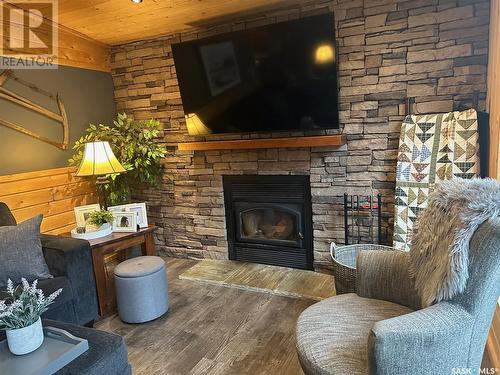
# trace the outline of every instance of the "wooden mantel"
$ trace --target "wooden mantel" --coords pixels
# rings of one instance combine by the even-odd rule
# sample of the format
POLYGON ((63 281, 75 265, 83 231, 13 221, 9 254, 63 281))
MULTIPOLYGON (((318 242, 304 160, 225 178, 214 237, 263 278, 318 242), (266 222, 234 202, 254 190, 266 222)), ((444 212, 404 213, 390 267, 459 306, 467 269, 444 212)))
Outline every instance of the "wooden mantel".
POLYGON ((326 135, 324 136, 307 136, 295 137, 277 138, 255 139, 233 140, 206 141, 183 143, 178 143, 178 149, 182 151, 225 150, 238 149, 252 149, 275 148, 307 148, 312 147, 341 146, 347 143, 345 135, 326 135))

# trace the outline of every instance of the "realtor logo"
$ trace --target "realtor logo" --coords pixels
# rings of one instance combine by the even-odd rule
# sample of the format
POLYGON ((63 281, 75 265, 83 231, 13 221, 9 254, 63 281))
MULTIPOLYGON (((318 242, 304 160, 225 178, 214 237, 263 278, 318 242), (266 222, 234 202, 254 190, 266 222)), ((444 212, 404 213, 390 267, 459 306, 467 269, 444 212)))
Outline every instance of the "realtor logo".
POLYGON ((34 1, 6 0, 0 2, 0 23, 1 27, 0 34, 0 69, 57 69, 56 60, 58 51, 57 16, 57 0, 48 0, 34 1))

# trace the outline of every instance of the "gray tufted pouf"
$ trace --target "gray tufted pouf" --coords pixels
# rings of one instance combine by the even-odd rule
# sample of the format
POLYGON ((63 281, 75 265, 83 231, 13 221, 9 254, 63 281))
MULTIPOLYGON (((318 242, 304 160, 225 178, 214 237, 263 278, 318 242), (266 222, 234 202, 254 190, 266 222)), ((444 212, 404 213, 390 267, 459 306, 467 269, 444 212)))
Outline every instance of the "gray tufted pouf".
POLYGON ((165 262, 160 257, 154 256, 142 256, 130 259, 118 264, 115 268, 114 274, 118 312, 121 320, 128 323, 140 323, 149 321, 157 318, 167 312, 168 308, 168 284, 166 275, 165 262))

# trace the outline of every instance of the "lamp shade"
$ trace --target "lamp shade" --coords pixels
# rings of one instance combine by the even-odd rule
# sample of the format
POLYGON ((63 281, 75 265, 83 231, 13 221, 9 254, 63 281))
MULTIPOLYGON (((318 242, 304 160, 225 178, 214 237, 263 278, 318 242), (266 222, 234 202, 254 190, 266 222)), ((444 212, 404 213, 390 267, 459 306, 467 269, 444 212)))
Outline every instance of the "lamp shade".
POLYGON ((192 113, 185 116, 186 120, 186 123, 189 135, 204 135, 212 133, 212 130, 207 127, 199 117, 196 113, 192 113))
POLYGON ((102 175, 125 172, 125 170, 113 153, 108 142, 100 141, 90 142, 86 143, 82 160, 80 165, 76 173, 76 176, 83 176, 102 175))

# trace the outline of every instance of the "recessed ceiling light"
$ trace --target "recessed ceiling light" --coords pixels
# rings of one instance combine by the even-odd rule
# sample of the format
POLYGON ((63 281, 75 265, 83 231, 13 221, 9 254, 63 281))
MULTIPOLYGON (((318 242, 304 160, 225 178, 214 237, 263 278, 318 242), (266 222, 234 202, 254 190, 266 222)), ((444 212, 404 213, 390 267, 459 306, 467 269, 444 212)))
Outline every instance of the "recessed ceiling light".
POLYGON ((131 0, 132 2, 138 4, 142 2, 144 0, 131 0))

